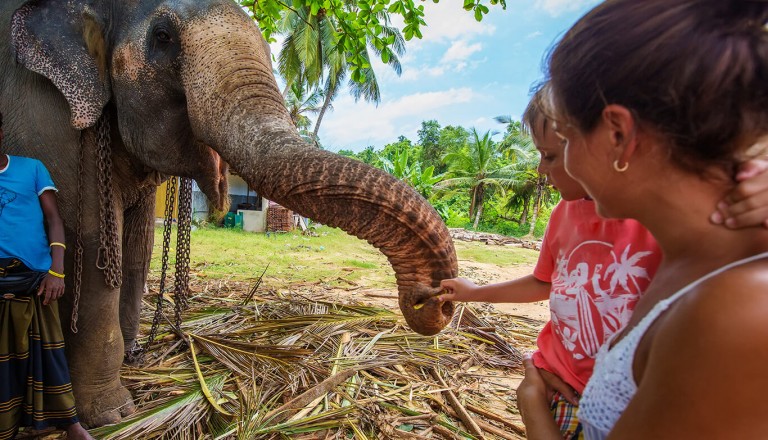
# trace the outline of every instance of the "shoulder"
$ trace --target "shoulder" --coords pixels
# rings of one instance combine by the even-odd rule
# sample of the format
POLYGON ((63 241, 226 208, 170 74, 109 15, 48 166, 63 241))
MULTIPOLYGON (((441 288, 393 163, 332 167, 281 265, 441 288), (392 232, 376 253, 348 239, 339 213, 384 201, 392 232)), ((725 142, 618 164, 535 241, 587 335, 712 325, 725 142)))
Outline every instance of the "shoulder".
POLYGON ((22 166, 30 168, 45 168, 45 165, 39 160, 35 158, 23 156, 15 156, 9 155, 10 160, 17 166, 22 166))
POLYGON ((768 327, 765 322, 768 311, 768 259, 763 259, 734 268, 699 285, 680 300, 670 317, 668 326, 674 329, 683 342, 707 341, 707 350, 725 357, 736 356, 741 359, 754 355, 749 361, 759 359, 763 362, 768 362, 768 327))

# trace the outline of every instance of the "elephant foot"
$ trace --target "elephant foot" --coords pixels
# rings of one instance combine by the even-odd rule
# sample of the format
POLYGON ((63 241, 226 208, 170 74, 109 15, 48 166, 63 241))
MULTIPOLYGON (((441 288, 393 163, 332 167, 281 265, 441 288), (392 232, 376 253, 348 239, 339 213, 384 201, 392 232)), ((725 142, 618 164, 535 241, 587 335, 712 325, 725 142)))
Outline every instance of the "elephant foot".
POLYGON ((100 391, 98 395, 86 396, 78 396, 78 416, 82 424, 88 428, 93 428, 105 425, 119 423, 123 417, 133 414, 136 410, 132 397, 127 389, 122 386, 120 386, 115 389, 110 391, 100 391))

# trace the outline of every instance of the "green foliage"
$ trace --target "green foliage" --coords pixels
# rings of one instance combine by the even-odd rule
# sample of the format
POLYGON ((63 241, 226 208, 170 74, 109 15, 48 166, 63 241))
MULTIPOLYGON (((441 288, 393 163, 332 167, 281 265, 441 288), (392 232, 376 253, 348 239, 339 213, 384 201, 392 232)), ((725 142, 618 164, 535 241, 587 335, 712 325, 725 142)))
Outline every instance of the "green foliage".
MULTIPOLYGON (((259 24, 266 39, 273 42, 272 35, 279 32, 281 22, 287 11, 307 11, 307 23, 319 23, 326 20, 331 22, 337 36, 337 47, 345 53, 351 70, 351 77, 353 81, 363 82, 365 75, 364 69, 370 68, 370 60, 366 56, 369 45, 376 49, 376 53, 386 65, 393 55, 396 42, 391 32, 386 29, 391 22, 392 16, 399 16, 403 23, 402 33, 405 39, 422 38, 421 28, 426 25, 423 6, 414 0, 238 0, 249 12, 259 24)), ((488 5, 496 5, 506 8, 506 0, 463 0, 463 8, 469 12, 479 21, 490 11, 488 5)), ((431 0, 436 4, 440 0, 431 0)))
POLYGON ((383 170, 402 180, 417 190, 424 198, 429 199, 431 196, 435 185, 442 180, 443 175, 434 175, 434 166, 428 166, 422 170, 422 163, 413 159, 415 155, 412 148, 406 148, 410 145, 410 141, 406 142, 400 142, 400 147, 394 150, 394 156, 391 161, 388 157, 380 157, 383 170))
POLYGON ((439 123, 435 120, 428 121, 423 121, 418 132, 418 143, 421 147, 421 153, 420 160, 424 166, 433 166, 439 174, 447 170, 441 159, 446 152, 440 141, 441 128, 439 123))

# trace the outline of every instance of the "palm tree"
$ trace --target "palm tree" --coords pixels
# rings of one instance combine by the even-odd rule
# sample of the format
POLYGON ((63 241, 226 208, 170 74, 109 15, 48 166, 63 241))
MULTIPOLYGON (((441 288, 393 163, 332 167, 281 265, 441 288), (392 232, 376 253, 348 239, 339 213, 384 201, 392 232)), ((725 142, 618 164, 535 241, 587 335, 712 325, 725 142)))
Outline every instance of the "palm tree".
MULTIPOLYGON (((304 77, 310 85, 314 86, 322 84, 324 101, 316 120, 312 136, 316 140, 323 117, 340 90, 350 71, 347 56, 332 18, 320 13, 313 15, 307 6, 286 13, 280 30, 287 35, 278 60, 278 71, 287 82, 286 91, 297 78, 304 77)), ((347 82, 351 95, 357 100, 362 99, 376 104, 380 103, 380 91, 377 79, 371 64, 370 54, 367 50, 362 56, 366 67, 360 69, 355 78, 350 78, 347 82)), ((382 25, 382 33, 387 40, 392 42, 390 48, 383 48, 384 52, 372 44, 368 45, 369 50, 382 59, 400 76, 402 69, 398 56, 402 56, 405 52, 404 40, 398 29, 389 25, 387 16, 382 12, 376 14, 382 25)), ((357 9, 355 2, 347 2, 346 7, 352 10, 357 9)))
POLYGON ((502 152, 499 144, 493 141, 491 131, 486 132, 481 136, 474 127, 470 132, 469 142, 459 151, 446 154, 443 160, 448 166, 448 173, 451 177, 442 181, 439 187, 468 187, 470 192, 470 199, 469 216, 474 219, 473 227, 477 228, 483 212, 485 198, 496 189, 503 191, 514 183, 514 170, 508 165, 501 161, 502 152))
POLYGON ((501 149, 504 155, 515 162, 515 168, 518 178, 512 188, 514 194, 510 199, 507 205, 511 207, 522 207, 522 212, 520 218, 520 224, 526 223, 528 219, 529 207, 533 203, 530 227, 528 235, 533 236, 542 205, 550 201, 553 194, 552 187, 547 184, 546 177, 538 172, 539 157, 531 135, 525 131, 520 121, 515 121, 509 116, 497 116, 495 120, 507 126, 501 149))
POLYGON ((320 110, 319 103, 323 98, 322 93, 316 89, 311 89, 307 82, 300 80, 291 84, 286 95, 285 100, 286 107, 294 124, 305 139, 309 138, 309 129, 311 122, 307 114, 317 114, 320 110))

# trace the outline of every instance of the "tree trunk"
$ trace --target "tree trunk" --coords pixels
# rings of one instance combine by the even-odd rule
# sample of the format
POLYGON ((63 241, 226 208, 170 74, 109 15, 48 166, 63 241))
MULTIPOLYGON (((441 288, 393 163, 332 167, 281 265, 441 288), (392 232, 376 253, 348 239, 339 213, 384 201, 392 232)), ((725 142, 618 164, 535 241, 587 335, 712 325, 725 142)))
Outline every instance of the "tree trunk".
POLYGON ((287 80, 285 88, 283 89, 282 96, 284 100, 286 99, 287 95, 290 90, 291 86, 291 82, 287 80))
POLYGON ((320 112, 319 113, 315 125, 312 135, 312 139, 315 146, 318 146, 318 134, 320 125, 326 111, 330 105, 332 99, 333 93, 326 92, 326 94, 324 102, 320 112))
POLYGON ((533 237, 540 210, 541 201, 542 195, 544 188, 544 181, 542 176, 537 179, 536 191, 534 201, 533 213, 530 227, 528 235, 533 237))
POLYGON ((471 202, 470 204, 469 211, 469 215, 470 219, 474 216, 476 204, 477 194, 478 190, 478 186, 475 186, 472 190, 471 202))
POLYGON ((479 222, 483 212, 483 204, 481 203, 478 208, 477 210, 477 214, 473 225, 473 229, 477 229, 479 224, 479 222))
POLYGON ((475 205, 476 215, 473 226, 474 229, 477 229, 480 219, 482 215, 484 205, 483 200, 484 202, 484 189, 482 184, 478 184, 476 192, 477 196, 475 201, 475 205))
POLYGON ((531 202, 530 197, 524 197, 523 205, 523 209, 518 222, 521 225, 527 223, 529 213, 529 209, 530 203, 531 202))

